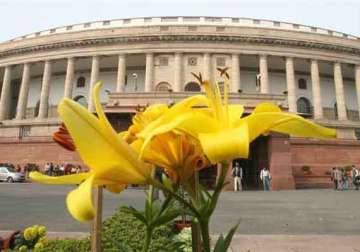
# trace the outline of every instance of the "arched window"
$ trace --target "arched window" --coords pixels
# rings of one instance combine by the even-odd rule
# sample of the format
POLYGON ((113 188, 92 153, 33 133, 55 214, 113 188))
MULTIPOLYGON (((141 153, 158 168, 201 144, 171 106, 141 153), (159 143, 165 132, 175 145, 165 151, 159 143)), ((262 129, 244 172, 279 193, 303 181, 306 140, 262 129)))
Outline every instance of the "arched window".
POLYGON ((298 80, 298 88, 301 89, 307 89, 307 83, 305 79, 301 78, 298 80))
POLYGON ((75 101, 86 108, 88 107, 88 104, 85 96, 81 95, 79 95, 73 98, 74 102, 75 101))
POLYGON ((167 92, 171 91, 171 85, 169 83, 165 82, 160 82, 160 83, 156 85, 155 91, 158 92, 167 92))
POLYGON ((184 90, 187 92, 200 92, 201 90, 201 88, 199 84, 195 82, 190 82, 186 84, 184 90))
POLYGON ((85 77, 82 76, 78 78, 77 81, 76 87, 78 88, 82 88, 85 87, 86 80, 85 77))
POLYGON ((301 114, 305 114, 310 115, 311 113, 311 105, 310 101, 306 98, 304 97, 302 97, 297 100, 297 112, 301 114))

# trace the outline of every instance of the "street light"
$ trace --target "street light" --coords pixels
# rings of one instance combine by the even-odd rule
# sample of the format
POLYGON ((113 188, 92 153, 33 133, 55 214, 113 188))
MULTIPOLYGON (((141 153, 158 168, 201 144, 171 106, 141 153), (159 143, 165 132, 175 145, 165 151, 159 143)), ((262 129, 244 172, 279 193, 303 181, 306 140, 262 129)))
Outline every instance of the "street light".
POLYGON ((134 91, 137 91, 138 88, 137 83, 138 76, 137 73, 132 73, 131 77, 132 75, 132 77, 135 81, 135 86, 134 91))

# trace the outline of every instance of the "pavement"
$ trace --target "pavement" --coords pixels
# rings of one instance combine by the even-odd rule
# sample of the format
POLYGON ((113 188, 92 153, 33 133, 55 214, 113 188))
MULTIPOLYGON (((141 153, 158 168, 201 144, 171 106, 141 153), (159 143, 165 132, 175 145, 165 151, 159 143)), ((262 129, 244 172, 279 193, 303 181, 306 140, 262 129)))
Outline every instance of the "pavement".
MULTIPOLYGON (((235 192, 223 192, 211 223, 211 232, 216 235, 222 232, 226 232, 240 219, 240 225, 232 244, 232 251, 259 252, 257 251, 275 252, 290 251, 294 252, 309 251, 345 251, 360 252, 360 191, 336 191, 324 189, 312 190, 281 191, 267 192, 257 191, 235 192)), ((14 184, 0 183, 0 230, 4 231, 20 229, 35 224, 46 225, 53 236, 62 236, 70 234, 70 237, 87 235, 91 225, 74 221, 67 211, 65 205, 65 198, 67 194, 73 187, 69 186, 50 186, 27 183, 23 184, 14 184)), ((138 208, 143 207, 143 201, 144 193, 140 190, 130 189, 118 195, 105 192, 104 205, 104 218, 110 217, 117 207, 124 205, 131 205, 138 208)))

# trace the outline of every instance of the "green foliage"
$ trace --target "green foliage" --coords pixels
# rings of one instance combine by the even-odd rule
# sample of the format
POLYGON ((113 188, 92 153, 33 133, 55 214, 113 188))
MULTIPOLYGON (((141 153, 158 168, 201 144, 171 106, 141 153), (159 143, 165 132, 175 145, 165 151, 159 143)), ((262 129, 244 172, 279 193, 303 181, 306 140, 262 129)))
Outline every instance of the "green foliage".
POLYGON ((237 223, 229 232, 226 236, 225 239, 221 233, 220 237, 219 237, 214 249, 214 252, 227 252, 231 242, 232 238, 235 233, 235 232, 239 225, 239 223, 237 223))
POLYGON ((186 227, 188 228, 184 228, 179 234, 175 236, 174 240, 178 242, 179 242, 179 249, 180 249, 184 252, 192 252, 192 232, 190 227, 186 227))
POLYGON ((36 251, 39 252, 55 252, 53 251, 60 252, 87 252, 91 250, 90 247, 90 243, 89 239, 76 240, 72 239, 59 239, 57 240, 49 240, 45 245, 43 249, 39 250, 36 251))
MULTIPOLYGON (((141 251, 145 238, 146 228, 144 224, 130 213, 129 212, 129 208, 119 208, 113 216, 105 221, 103 225, 102 240, 102 244, 104 252, 118 251, 121 252, 133 251, 125 248, 129 247, 136 251, 141 251)), ((155 228, 153 233, 149 252, 150 251, 156 252, 165 251, 170 251, 174 252, 180 250, 175 250, 177 243, 173 238, 175 234, 170 225, 168 224, 155 228)))

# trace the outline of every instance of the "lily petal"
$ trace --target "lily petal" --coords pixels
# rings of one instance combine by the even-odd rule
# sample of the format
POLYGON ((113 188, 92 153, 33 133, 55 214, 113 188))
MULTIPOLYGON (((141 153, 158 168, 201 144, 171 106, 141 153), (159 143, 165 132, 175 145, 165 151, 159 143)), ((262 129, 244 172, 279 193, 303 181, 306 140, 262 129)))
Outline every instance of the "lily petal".
POLYGON ((89 173, 82 173, 70 175, 60 176, 55 177, 53 176, 48 176, 43 174, 39 172, 30 172, 29 177, 34 181, 47 184, 79 184, 90 177, 92 175, 89 173))
POLYGON ((66 201, 68 209, 70 213, 73 217, 79 221, 88 221, 93 219, 95 214, 94 207, 92 201, 92 190, 94 179, 93 175, 86 180, 76 189, 70 192, 67 197, 66 201))
POLYGON ((252 114, 244 118, 240 123, 247 123, 250 130, 250 136, 249 138, 250 142, 256 138, 260 135, 269 131, 271 131, 288 134, 299 137, 333 138, 336 137, 336 130, 324 127, 314 123, 299 116, 293 114, 278 112, 264 112, 262 113, 258 113, 252 114))
MULTIPOLYGON (((93 172, 100 173, 107 171, 112 170, 112 178, 118 179, 122 183, 144 183, 147 177, 151 175, 145 164, 139 160, 135 151, 120 137, 116 133, 111 127, 104 114, 100 106, 98 99, 95 99, 95 104, 99 117, 99 119, 85 109, 80 105, 73 101, 65 98, 58 107, 58 111, 65 123, 75 143, 76 148, 82 159, 93 172)), ((98 94, 101 84, 97 84, 93 93, 95 98, 98 94)))
POLYGON ((208 158, 212 164, 214 164, 220 161, 229 160, 239 158, 247 158, 249 153, 249 131, 247 123, 242 123, 239 127, 220 131, 212 133, 203 134, 199 134, 199 139, 203 150, 205 154, 208 158))

